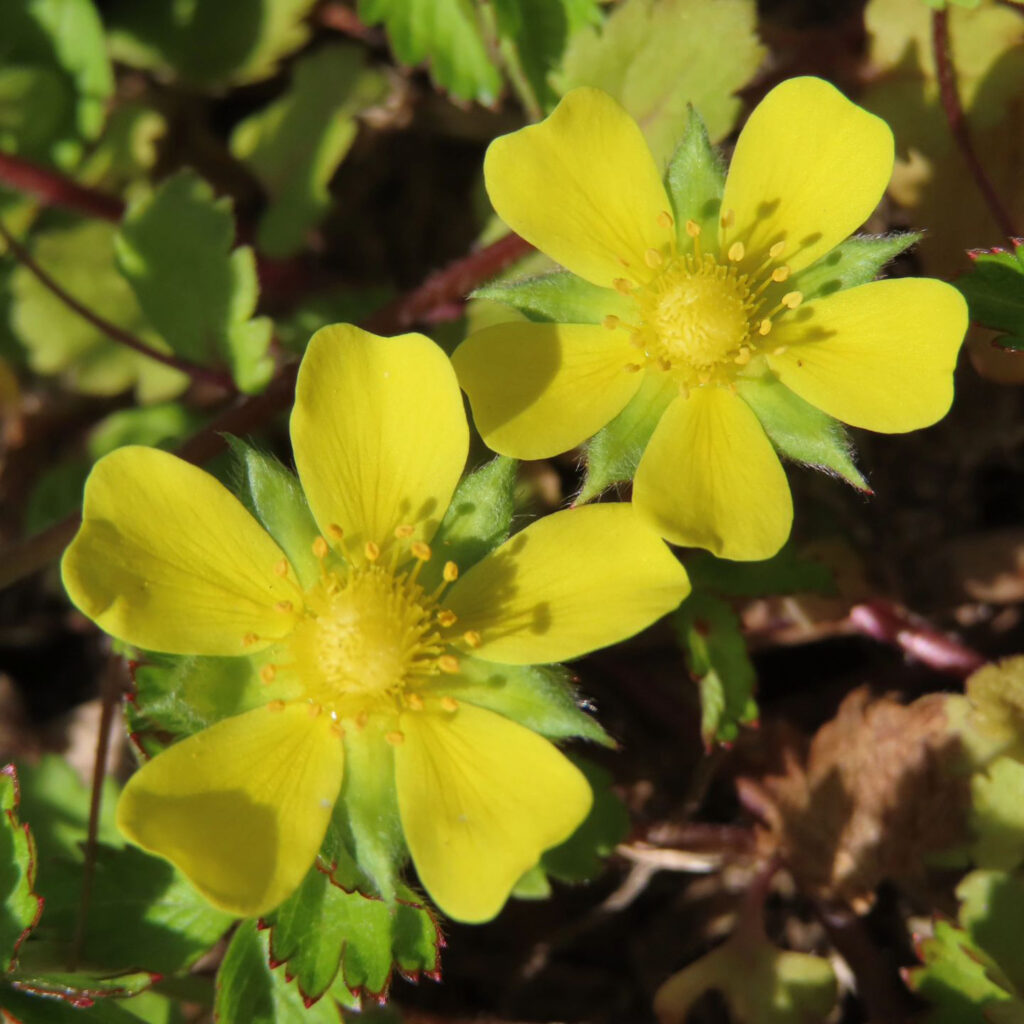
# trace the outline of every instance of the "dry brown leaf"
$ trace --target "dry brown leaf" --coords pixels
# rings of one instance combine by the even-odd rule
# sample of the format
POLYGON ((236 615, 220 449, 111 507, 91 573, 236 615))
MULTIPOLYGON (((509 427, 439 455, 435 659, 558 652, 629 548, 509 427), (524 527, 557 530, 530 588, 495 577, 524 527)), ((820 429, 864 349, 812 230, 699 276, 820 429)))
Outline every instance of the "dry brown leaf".
POLYGON ((758 777, 750 776, 737 780, 744 805, 757 811, 764 824, 759 837, 766 852, 781 855, 804 893, 824 900, 846 902, 862 913, 871 906, 876 888, 883 880, 916 880, 924 874, 927 857, 963 839, 969 794, 965 778, 956 776, 951 768, 960 756, 960 744, 947 719, 943 694, 930 694, 906 706, 888 697, 874 700, 866 687, 848 694, 835 717, 818 731, 804 755, 797 740, 783 738, 778 765, 758 777))

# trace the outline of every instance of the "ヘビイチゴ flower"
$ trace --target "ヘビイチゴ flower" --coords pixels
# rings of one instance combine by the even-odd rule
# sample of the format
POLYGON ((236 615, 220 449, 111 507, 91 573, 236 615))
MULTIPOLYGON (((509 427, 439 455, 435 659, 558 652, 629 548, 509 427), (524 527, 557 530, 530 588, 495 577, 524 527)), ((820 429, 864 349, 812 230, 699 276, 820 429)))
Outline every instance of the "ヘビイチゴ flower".
POLYGON ((213 903, 241 915, 262 915, 294 891, 318 852, 348 770, 387 774, 407 846, 425 888, 449 916, 474 922, 494 916, 521 875, 549 848, 567 838, 587 814, 592 796, 583 775, 545 737, 473 701, 464 673, 477 659, 514 666, 558 661, 625 638, 674 608, 690 589, 684 571, 661 540, 625 503, 555 513, 527 527, 463 573, 429 547, 463 471, 469 434, 454 373, 442 351, 421 334, 382 339, 343 324, 316 333, 300 367, 291 430, 295 459, 310 511, 312 538, 284 530, 273 539, 234 495, 210 475, 168 453, 141 447, 120 448, 97 463, 86 486, 83 525, 63 558, 63 580, 74 603, 107 632, 135 646, 169 654, 257 658, 267 703, 217 722, 159 753, 129 780, 118 805, 119 826, 132 841, 174 862, 213 903))
POLYGON ((498 323, 471 335, 456 352, 453 361, 484 439, 495 451, 525 459, 551 456, 589 439, 634 400, 661 414, 635 471, 634 505, 673 543, 705 547, 723 558, 754 559, 771 556, 790 534, 792 503, 785 474, 758 415, 743 395, 746 383, 771 380, 826 414, 853 426, 897 433, 929 425, 945 415, 953 397, 952 373, 967 321, 965 302, 953 287, 935 280, 905 279, 871 282, 804 301, 798 277, 867 220, 886 188, 893 166, 893 138, 887 125, 817 78, 796 78, 777 86, 752 113, 740 136, 714 219, 679 222, 640 128, 612 98, 593 88, 570 91, 546 120, 493 141, 485 159, 486 186, 495 209, 507 225, 572 273, 600 288, 589 323, 498 323))

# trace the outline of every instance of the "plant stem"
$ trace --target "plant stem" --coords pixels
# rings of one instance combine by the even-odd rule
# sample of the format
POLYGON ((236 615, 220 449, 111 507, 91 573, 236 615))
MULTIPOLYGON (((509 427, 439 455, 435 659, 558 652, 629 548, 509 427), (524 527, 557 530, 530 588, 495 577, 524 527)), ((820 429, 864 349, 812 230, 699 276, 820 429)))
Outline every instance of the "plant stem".
POLYGON ((948 10, 944 8, 932 12, 932 43, 941 101, 951 133, 965 160, 978 188, 1003 235, 1013 237, 1019 234, 1011 216, 1003 204, 974 149, 969 127, 959 95, 956 69, 952 51, 949 30, 948 10))
POLYGON ((204 367, 165 353, 153 348, 135 336, 103 318, 77 300, 59 284, 35 261, 26 248, 13 237, 4 224, 0 220, 0 236, 14 257, 32 273, 42 285, 70 309, 93 326, 116 342, 148 358, 184 373, 194 380, 215 385, 232 392, 236 389, 231 376, 221 371, 204 367))
POLYGON ((124 204, 119 198, 78 184, 71 179, 49 168, 35 164, 22 158, 0 152, 0 184, 32 196, 47 206, 56 206, 92 217, 114 222, 120 221, 124 211, 124 204))

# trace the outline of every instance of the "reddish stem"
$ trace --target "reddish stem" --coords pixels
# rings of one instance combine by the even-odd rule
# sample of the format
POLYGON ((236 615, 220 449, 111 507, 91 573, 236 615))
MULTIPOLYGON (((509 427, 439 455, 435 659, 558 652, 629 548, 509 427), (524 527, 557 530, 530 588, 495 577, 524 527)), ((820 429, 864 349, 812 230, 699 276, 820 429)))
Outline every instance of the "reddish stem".
POLYGON ((961 102, 958 87, 957 74, 950 41, 948 11, 944 8, 932 12, 932 41, 941 101, 951 133, 963 156, 978 187, 1003 235, 1014 236, 1019 234, 1011 216, 1003 204, 975 151, 968 124, 961 102))
POLYGON ((224 372, 204 367, 154 349, 135 336, 101 317, 72 296, 37 263, 27 250, 10 233, 4 224, 0 221, 0 237, 17 260, 23 265, 54 295, 70 309, 100 331, 118 343, 150 359, 185 373, 194 380, 210 383, 229 391, 236 390, 232 378, 224 372))
POLYGON ((31 195, 47 206, 56 206, 105 220, 119 222, 124 212, 124 204, 119 198, 78 184, 60 173, 18 157, 0 152, 0 183, 21 192, 31 195))
POLYGON ((899 647, 907 654, 937 671, 962 678, 969 675, 984 665, 987 661, 979 653, 935 629, 926 622, 889 601, 875 599, 851 608, 848 620, 854 630, 881 642, 899 647))

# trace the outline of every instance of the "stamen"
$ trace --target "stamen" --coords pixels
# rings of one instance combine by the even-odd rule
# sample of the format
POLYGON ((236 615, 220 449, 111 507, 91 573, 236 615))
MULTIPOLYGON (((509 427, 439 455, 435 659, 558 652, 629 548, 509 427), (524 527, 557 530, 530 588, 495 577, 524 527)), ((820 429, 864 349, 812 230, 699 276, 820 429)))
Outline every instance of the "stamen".
POLYGON ((623 278, 617 278, 612 281, 613 288, 621 294, 628 297, 632 295, 632 286, 630 282, 623 278))
POLYGON ((369 720, 369 714, 364 710, 358 713, 355 717, 355 722, 357 729, 362 730, 366 726, 369 720))
POLYGON ((398 539, 406 539, 414 534, 414 526, 408 524, 404 524, 396 527, 394 531, 394 536, 398 539))
POLYGON ((328 527, 328 533, 337 541, 341 541, 344 536, 344 532, 341 526, 335 523, 331 523, 328 527))
POLYGON ((781 304, 792 310, 797 308, 803 302, 803 294, 799 291, 793 291, 786 294, 782 297, 781 304))
POLYGON ((379 545, 372 541, 367 541, 364 547, 364 553, 367 560, 371 562, 374 562, 379 559, 381 553, 379 545))
POLYGON ((327 542, 322 536, 317 536, 312 543, 312 551, 315 557, 319 560, 323 560, 327 556, 329 549, 327 542))
POLYGON ((721 226, 726 229, 732 226, 735 221, 735 215, 734 210, 730 209, 723 212, 720 219, 721 226))
POLYGON ((732 243, 728 251, 728 259, 732 262, 738 262, 742 261, 745 255, 745 247, 743 243, 739 241, 732 243))
POLYGON ((275 700, 270 702, 266 705, 267 709, 272 712, 279 712, 284 710, 285 706, 285 702, 282 700, 275 700))
POLYGON ((456 711, 460 705, 454 697, 447 695, 441 698, 440 705, 445 711, 452 712, 456 711))
POLYGON ((457 620, 456 614, 450 610, 441 610, 437 616, 437 620, 440 626, 444 628, 449 628, 454 625, 457 620))
POLYGON ((763 337, 768 335, 772 328, 772 321, 768 318, 764 318, 760 323, 758 330, 758 334, 763 337))
POLYGON ((783 253, 786 247, 786 243, 784 241, 780 241, 770 246, 769 253, 770 257, 774 260, 778 259, 783 253))
POLYGON ((311 703, 308 708, 308 713, 310 718, 315 719, 322 713, 322 706, 317 703, 311 703))
POLYGON ((259 676, 262 683, 269 685, 275 679, 277 672, 277 667, 273 664, 266 664, 259 670, 259 676))
POLYGON ((602 325, 609 330, 614 330, 620 325, 620 318, 612 313, 603 318, 602 325))
POLYGON ((783 282, 788 279, 791 273, 791 268, 787 265, 783 265, 772 271, 771 278, 774 282, 779 283, 783 282))
POLYGON ((659 359, 659 364, 662 370, 667 371, 671 370, 672 366, 671 362, 667 357, 663 357, 659 359))
POLYGON ((284 613, 289 613, 294 610, 294 606, 292 602, 287 600, 283 600, 275 603, 275 610, 284 613))
POLYGON ((393 746, 399 746, 403 744, 405 740, 404 734, 398 730, 394 730, 385 734, 385 738, 388 743, 393 746))
POLYGON ((474 630, 469 630, 464 633, 463 639, 469 648, 476 648, 480 646, 481 642, 481 636, 479 632, 474 630))
POLYGON ((252 646, 259 642, 259 638, 257 634, 252 632, 249 632, 244 635, 242 640, 243 646, 247 647, 252 646))
POLYGON ((690 218, 686 223, 685 228, 688 235, 692 238, 696 238, 700 236, 702 230, 700 225, 690 218))
POLYGON ((780 355, 784 354, 787 350, 789 346, 779 346, 773 350, 773 355, 780 355))
POLYGON ((452 655, 442 655, 437 661, 438 668, 443 672, 449 674, 453 674, 459 672, 459 659, 452 655))
POLYGON ((751 358, 751 349, 747 346, 742 346, 733 361, 738 365, 743 366, 749 363, 751 358))
POLYGON ((645 251, 644 258, 646 265, 652 269, 656 269, 660 267, 664 261, 661 253, 655 249, 650 248, 645 251))
POLYGON ((451 560, 445 563, 443 571, 443 579, 448 582, 453 582, 458 579, 459 571, 457 564, 451 560))
POLYGON ((290 567, 287 558, 282 558, 275 564, 274 569, 275 574, 284 579, 288 574, 290 567))
POLYGON ((422 710, 424 703, 422 697, 416 693, 409 693, 405 695, 404 699, 406 706, 415 711, 422 710))
POLYGON ((662 210, 658 215, 656 219, 658 225, 664 228, 670 228, 675 224, 670 212, 662 210))
POLYGON ((627 373, 635 373, 640 371, 644 368, 639 364, 634 363, 626 364, 624 368, 627 373))
POLYGON ((336 738, 341 739, 344 737, 345 733, 343 727, 339 723, 335 722, 330 726, 330 731, 336 738))
POLYGON ((426 562, 430 561, 432 554, 430 547, 425 542, 417 541, 411 545, 411 552, 416 559, 422 562, 426 562))

